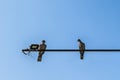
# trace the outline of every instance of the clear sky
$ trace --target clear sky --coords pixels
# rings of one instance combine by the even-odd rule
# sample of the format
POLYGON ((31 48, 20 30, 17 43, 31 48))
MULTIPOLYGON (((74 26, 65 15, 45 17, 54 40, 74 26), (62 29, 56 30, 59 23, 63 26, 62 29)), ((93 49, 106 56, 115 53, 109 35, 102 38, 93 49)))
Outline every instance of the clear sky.
POLYGON ((79 52, 46 52, 43 57, 42 63, 37 62, 37 58, 38 54, 36 53, 32 53, 31 56, 27 56, 22 53, 21 50, 29 47, 32 43, 40 44, 42 39, 46 39, 47 49, 78 49, 77 39, 80 38, 86 45, 86 49, 120 49, 120 36, 119 38, 120 32, 120 0, 0 0, 0 46, 0 80, 120 80, 120 53, 110 52, 105 53, 97 52, 85 52, 85 58, 82 62, 80 59, 79 52))

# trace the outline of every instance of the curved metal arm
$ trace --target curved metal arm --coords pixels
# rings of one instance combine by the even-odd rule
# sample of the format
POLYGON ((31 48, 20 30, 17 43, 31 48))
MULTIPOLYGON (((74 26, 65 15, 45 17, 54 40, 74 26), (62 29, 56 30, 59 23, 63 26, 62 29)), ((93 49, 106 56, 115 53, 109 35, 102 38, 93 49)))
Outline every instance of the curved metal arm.
POLYGON ((26 55, 30 53, 30 49, 23 49, 22 52, 26 55))

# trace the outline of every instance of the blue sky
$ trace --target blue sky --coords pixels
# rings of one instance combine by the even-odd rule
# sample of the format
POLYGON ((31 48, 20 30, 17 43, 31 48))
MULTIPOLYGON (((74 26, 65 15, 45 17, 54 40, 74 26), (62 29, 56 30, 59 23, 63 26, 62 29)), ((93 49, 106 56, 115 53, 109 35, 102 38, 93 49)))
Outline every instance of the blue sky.
POLYGON ((0 54, 0 80, 68 80, 119 80, 120 78, 119 73, 120 75, 120 57, 119 59, 120 53, 111 52, 107 53, 95 52, 86 52, 84 61, 79 60, 79 52, 61 52, 63 53, 57 52, 46 52, 44 55, 41 63, 36 62, 38 53, 31 53, 32 57, 28 56, 22 54, 21 49, 28 48, 30 44, 36 43, 37 44, 41 43, 41 40, 46 39, 47 49, 78 49, 77 39, 80 38, 86 45, 86 49, 120 49, 120 40, 119 36, 120 32, 120 0, 0 0, 0 34, 1 38, 0 41, 1 47, 0 54))

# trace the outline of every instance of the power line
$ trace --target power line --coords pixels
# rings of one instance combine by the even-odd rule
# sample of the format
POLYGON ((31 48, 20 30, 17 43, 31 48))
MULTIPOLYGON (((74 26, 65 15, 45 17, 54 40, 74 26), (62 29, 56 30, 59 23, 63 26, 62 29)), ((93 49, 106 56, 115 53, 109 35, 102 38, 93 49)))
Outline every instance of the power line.
MULTIPOLYGON (((79 52, 84 50, 74 49, 48 49, 44 50, 34 49, 23 49, 22 52, 26 55, 27 55, 31 52, 37 52, 41 51, 50 52, 79 52)), ((86 49, 83 51, 88 52, 120 52, 120 49, 86 49)), ((84 53, 82 53, 80 57, 80 58, 82 61, 84 57, 84 53)), ((40 57, 40 62, 42 58, 42 57, 43 56, 39 57, 41 56, 38 56, 38 62, 40 57)))
MULTIPOLYGON (((25 51, 28 52, 26 51, 35 52, 39 51, 52 52, 79 52, 81 50, 77 49, 51 49, 41 50, 35 49, 37 50, 31 49, 24 49, 21 51, 25 51)), ((83 51, 88 52, 120 52, 120 49, 86 49, 83 51)))

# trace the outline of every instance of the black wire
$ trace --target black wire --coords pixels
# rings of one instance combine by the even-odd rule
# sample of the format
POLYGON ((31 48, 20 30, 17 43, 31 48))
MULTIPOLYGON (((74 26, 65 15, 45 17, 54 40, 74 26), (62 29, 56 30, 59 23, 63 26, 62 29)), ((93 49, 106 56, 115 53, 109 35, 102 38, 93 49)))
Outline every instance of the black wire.
MULTIPOLYGON (((81 50, 77 49, 53 49, 39 50, 35 50, 27 49, 23 49, 22 52, 29 51, 39 51, 52 52, 79 52, 81 50)), ((120 49, 86 49, 83 51, 90 52, 120 52, 120 49)))

